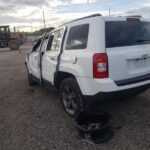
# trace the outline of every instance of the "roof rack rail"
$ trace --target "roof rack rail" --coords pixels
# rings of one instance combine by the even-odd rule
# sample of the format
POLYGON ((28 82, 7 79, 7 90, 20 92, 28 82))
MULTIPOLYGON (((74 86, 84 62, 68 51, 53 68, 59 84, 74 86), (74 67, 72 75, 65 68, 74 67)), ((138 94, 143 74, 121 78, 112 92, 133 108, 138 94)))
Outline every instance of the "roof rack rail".
POLYGON ((142 16, 140 15, 133 15, 131 16, 125 16, 127 17, 131 17, 142 18, 142 16))
POLYGON ((63 24, 61 25, 63 25, 77 21, 89 18, 100 16, 103 16, 100 14, 95 14, 91 15, 80 18, 67 22, 63 24))

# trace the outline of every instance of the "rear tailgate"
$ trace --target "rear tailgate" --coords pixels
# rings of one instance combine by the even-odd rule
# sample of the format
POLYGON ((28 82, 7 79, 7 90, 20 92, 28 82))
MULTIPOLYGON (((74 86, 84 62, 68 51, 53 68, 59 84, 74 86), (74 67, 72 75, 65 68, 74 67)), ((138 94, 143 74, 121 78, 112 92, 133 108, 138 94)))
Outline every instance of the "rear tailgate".
MULTIPOLYGON (((109 77, 113 79, 118 85, 122 85, 120 84, 122 80, 123 85, 128 84, 128 82, 123 82, 128 80, 135 81, 135 84, 136 83, 141 81, 148 80, 150 79, 150 27, 150 23, 148 22, 142 22, 138 20, 130 21, 107 21, 106 24, 106 51, 108 56, 109 70, 109 77)), ((134 83, 134 82, 130 82, 131 84, 134 83)))

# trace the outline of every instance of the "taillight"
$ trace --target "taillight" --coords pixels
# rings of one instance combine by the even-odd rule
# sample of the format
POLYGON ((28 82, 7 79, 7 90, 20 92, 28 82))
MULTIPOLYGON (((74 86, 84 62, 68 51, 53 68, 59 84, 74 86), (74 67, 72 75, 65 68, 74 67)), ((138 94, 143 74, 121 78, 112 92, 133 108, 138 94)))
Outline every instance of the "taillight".
POLYGON ((95 55, 94 53, 93 60, 93 77, 96 78, 108 78, 108 57, 106 53, 96 53, 95 55))

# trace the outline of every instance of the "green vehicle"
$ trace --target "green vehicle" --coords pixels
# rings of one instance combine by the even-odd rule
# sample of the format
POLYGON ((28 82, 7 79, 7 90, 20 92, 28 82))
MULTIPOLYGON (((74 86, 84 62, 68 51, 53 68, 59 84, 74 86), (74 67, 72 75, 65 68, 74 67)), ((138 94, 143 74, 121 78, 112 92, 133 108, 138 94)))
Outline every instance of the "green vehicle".
MULTIPOLYGON (((10 32, 10 28, 7 24, 7 26, 0 26, 0 48, 9 47, 11 51, 12 50, 18 50, 23 43, 22 39, 18 37, 18 34, 17 32, 12 33, 10 32)), ((23 34, 21 33, 19 33, 19 34, 23 34)))

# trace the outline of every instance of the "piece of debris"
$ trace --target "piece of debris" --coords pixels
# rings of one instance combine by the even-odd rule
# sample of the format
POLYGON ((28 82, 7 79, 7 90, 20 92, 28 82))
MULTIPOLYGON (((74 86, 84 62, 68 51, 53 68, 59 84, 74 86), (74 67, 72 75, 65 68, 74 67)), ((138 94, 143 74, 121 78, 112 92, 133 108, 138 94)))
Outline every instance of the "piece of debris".
POLYGON ((81 112, 75 119, 75 125, 79 134, 79 136, 86 140, 89 140, 96 144, 98 144, 102 142, 107 141, 111 139, 113 135, 113 131, 112 126, 110 114, 106 112, 99 113, 95 112, 81 112))

